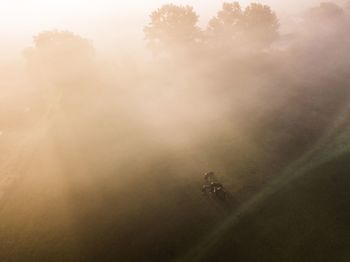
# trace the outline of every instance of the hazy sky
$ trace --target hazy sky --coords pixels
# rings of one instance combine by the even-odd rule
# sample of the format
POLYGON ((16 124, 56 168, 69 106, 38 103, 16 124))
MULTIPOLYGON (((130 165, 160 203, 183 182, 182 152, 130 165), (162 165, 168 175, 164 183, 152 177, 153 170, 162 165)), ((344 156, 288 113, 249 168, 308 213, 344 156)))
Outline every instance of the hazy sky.
MULTIPOLYGON (((2 37, 0 45, 0 49, 18 49, 30 45, 32 36, 43 30, 59 29, 72 31, 91 39, 98 44, 101 39, 111 38, 111 42, 116 42, 121 43, 125 41, 125 36, 139 39, 142 35, 142 28, 148 21, 148 16, 151 11, 162 5, 170 2, 176 4, 188 4, 194 6, 196 11, 201 15, 201 23, 205 23, 208 19, 216 13, 224 1, 214 0, 147 0, 143 1, 139 0, 131 0, 127 1, 121 0, 2 0, 0 11, 0 32, 2 37)), ((262 1, 256 0, 253 2, 259 2, 268 4, 279 13, 295 13, 320 1, 318 0, 266 0, 262 1)), ((243 6, 253 1, 245 0, 240 1, 243 6)))

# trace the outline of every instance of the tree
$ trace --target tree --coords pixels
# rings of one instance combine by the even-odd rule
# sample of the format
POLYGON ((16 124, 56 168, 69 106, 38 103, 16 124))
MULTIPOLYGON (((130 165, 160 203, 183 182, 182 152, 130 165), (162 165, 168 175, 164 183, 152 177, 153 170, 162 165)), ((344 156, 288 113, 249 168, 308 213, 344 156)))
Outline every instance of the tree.
MULTIPOLYGON (((212 18, 209 22, 208 28, 207 30, 213 37, 218 38, 234 39, 237 38, 240 31, 241 21, 242 21, 243 13, 240 5, 237 1, 233 3, 224 3, 222 9, 217 14, 217 16, 212 18)), ((222 40, 224 39, 219 39, 222 40)))
POLYGON ((38 88, 45 108, 49 108, 53 111, 63 108, 68 108, 67 104, 82 107, 83 103, 88 104, 93 96, 88 93, 94 93, 94 81, 96 80, 95 51, 91 43, 87 40, 73 33, 64 31, 46 31, 34 37, 34 46, 26 49, 24 55, 27 61, 28 68, 30 75, 38 88))
POLYGON ((62 31, 46 31, 34 37, 34 46, 25 50, 24 54, 29 66, 31 73, 35 74, 35 78, 44 78, 54 82, 66 82, 80 80, 84 77, 88 77, 93 67, 95 51, 91 43, 87 40, 70 32, 62 31))
MULTIPOLYGON (((333 41, 339 42, 339 37, 343 38, 340 42, 345 44, 348 34, 348 30, 350 21, 349 16, 346 10, 334 3, 328 2, 322 2, 319 6, 309 9, 305 14, 302 33, 303 32, 305 37, 309 38, 312 37, 325 37, 322 41, 324 45, 325 41, 329 43, 333 41)), ((317 44, 320 46, 321 42, 317 44)))
POLYGON ((248 41, 255 43, 259 45, 266 46, 270 45, 277 37, 279 28, 279 22, 276 15, 269 6, 255 3, 253 3, 247 7, 244 12, 242 24, 244 33, 248 41))
POLYGON ((321 19, 327 20, 336 19, 343 16, 344 15, 344 11, 341 7, 336 4, 329 2, 322 2, 318 7, 312 8, 307 12, 307 14, 306 18, 312 20, 317 20, 317 22, 321 19))
POLYGON ((156 10, 150 15, 151 21, 144 29, 145 36, 148 41, 150 46, 155 49, 164 47, 168 48, 181 47, 194 44, 200 37, 200 29, 197 25, 199 16, 194 12, 192 7, 188 6, 179 6, 171 4, 167 4, 156 10))
POLYGON ((207 31, 209 35, 209 38, 220 45, 235 44, 246 46, 256 46, 265 47, 270 45, 278 35, 279 23, 276 15, 269 6, 260 4, 253 3, 243 10, 238 2, 234 2, 232 3, 224 3, 221 10, 218 12, 217 16, 210 20, 207 31))

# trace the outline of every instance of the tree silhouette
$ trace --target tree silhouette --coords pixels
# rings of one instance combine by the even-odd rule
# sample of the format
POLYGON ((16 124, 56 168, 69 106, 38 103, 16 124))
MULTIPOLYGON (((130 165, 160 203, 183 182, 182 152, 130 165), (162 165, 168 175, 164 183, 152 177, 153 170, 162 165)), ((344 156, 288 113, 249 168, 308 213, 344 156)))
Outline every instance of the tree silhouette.
POLYGON ((276 39, 278 35, 279 23, 276 15, 269 6, 260 4, 253 3, 245 9, 243 17, 243 29, 246 36, 249 41, 254 42, 260 45, 265 46, 269 45, 276 39))
POLYGON ((89 92, 93 93, 95 89, 93 85, 96 78, 96 70, 94 58, 95 56, 95 50, 89 41, 81 37, 70 32, 62 31, 46 31, 34 37, 34 46, 26 49, 24 55, 27 61, 28 69, 30 75, 38 88, 45 110, 52 112, 56 112, 63 108, 82 107, 84 103, 89 105, 93 97, 89 92))
POLYGON ((167 4, 156 10, 150 15, 151 21, 144 29, 145 36, 148 41, 149 46, 155 49, 166 47, 179 47, 194 44, 200 37, 200 29, 197 25, 199 16, 194 12, 192 7, 188 6, 179 6, 171 4, 167 4))
POLYGON ((212 40, 220 45, 231 44, 241 44, 257 47, 265 47, 271 44, 275 40, 278 35, 279 23, 275 14, 269 6, 255 3, 251 4, 243 11, 238 1, 233 3, 224 3, 221 10, 218 12, 217 16, 210 20, 207 31, 211 40, 212 40))
POLYGON ((238 33, 239 35, 243 14, 240 4, 237 2, 233 3, 224 3, 221 10, 217 13, 217 16, 212 18, 209 22, 208 28, 207 30, 211 36, 211 37, 218 38, 217 40, 223 41, 225 39, 230 40, 238 38, 238 33))
POLYGON ((308 11, 306 17, 309 21, 313 21, 318 23, 320 19, 326 20, 330 20, 337 19, 345 14, 343 9, 341 7, 334 3, 328 2, 322 2, 318 7, 312 8, 308 11))
POLYGON ((51 81, 58 82, 73 81, 89 75, 93 66, 95 50, 89 41, 81 37, 70 32, 62 31, 46 31, 34 37, 34 46, 25 50, 24 54, 29 66, 29 70, 37 76, 35 77, 50 79, 51 81))

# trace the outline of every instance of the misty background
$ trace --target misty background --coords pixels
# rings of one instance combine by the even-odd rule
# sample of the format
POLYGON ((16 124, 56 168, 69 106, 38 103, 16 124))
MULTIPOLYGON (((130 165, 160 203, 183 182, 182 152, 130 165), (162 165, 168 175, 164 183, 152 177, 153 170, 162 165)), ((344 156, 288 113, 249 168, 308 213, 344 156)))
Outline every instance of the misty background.
POLYGON ((129 4, 106 2, 61 2, 55 5, 42 1, 13 2, 4 4, 0 33, 4 36, 0 69, 0 148, 1 152, 0 207, 1 216, 0 231, 0 258, 17 261, 30 260, 112 260, 119 256, 123 261, 181 259, 198 243, 223 222, 230 213, 242 206, 286 170, 314 149, 332 133, 339 133, 348 125, 349 45, 349 4, 345 2, 287 2, 265 1, 269 5, 245 2, 204 4, 197 1, 166 3, 158 1, 129 4), (229 203, 212 202, 201 195, 202 173, 214 170, 232 197, 229 203))
MULTIPOLYGON (((0 12, 1 16, 1 20, 0 31, 3 39, 1 45, 2 49, 7 51, 1 56, 4 58, 11 58, 11 56, 18 56, 23 46, 29 46, 31 41, 32 36, 41 31, 56 29, 63 30, 68 30, 83 35, 94 42, 100 53, 109 52, 114 47, 122 48, 124 52, 129 53, 131 40, 136 46, 132 51, 143 46, 142 42, 143 36, 141 29, 148 21, 148 14, 155 9, 164 4, 168 4, 169 1, 154 0, 150 1, 130 1, 126 3, 107 0, 99 1, 94 0, 87 2, 77 0, 73 1, 59 1, 50 2, 39 0, 34 0, 26 1, 16 0, 14 1, 5 1, 0 12)), ((319 0, 307 1, 296 0, 294 1, 284 1, 269 0, 265 1, 255 1, 272 6, 274 10, 283 15, 280 19, 284 22, 281 26, 288 28, 294 24, 306 9, 320 2, 319 0)), ((223 1, 178 1, 171 1, 175 4, 188 5, 193 6, 200 15, 200 21, 201 25, 205 25, 208 21, 221 6, 223 1)), ((251 1, 239 1, 243 6, 248 5, 251 1)))

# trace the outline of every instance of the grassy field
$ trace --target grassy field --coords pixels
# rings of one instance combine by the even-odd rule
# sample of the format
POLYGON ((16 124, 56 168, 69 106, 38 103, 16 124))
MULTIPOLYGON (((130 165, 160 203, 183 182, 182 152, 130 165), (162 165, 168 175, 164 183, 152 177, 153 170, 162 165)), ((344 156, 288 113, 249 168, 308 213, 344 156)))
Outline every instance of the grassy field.
POLYGON ((132 123, 124 123, 122 129, 116 123, 89 115, 79 114, 83 121, 73 121, 68 117, 58 114, 42 116, 23 126, 13 128, 19 132, 5 132, 2 137, 3 151, 0 209, 0 260, 7 261, 116 261, 169 261, 173 260, 188 261, 216 260, 225 261, 286 261, 318 261, 322 258, 337 256, 335 261, 346 260, 346 245, 348 241, 347 207, 349 196, 346 190, 350 182, 347 178, 349 155, 344 153, 347 136, 346 128, 339 124, 339 131, 330 132, 299 159, 290 159, 289 165, 270 165, 276 155, 273 146, 248 146, 243 137, 238 139, 225 132, 220 133, 195 148, 177 150, 161 149, 154 141, 138 136, 132 123), (203 168, 218 167, 219 178, 233 195, 233 201, 224 204, 204 198, 200 193, 203 168), (298 174, 290 179, 292 173, 298 174))
POLYGON ((189 260, 200 261, 210 261, 214 260, 221 261, 349 261, 350 255, 348 248, 350 241, 350 222, 350 193, 349 189, 350 183, 349 171, 350 153, 343 153, 309 170, 301 176, 287 184, 278 188, 274 193, 245 212, 229 227, 218 237, 213 241, 202 250, 198 256, 194 256, 189 260))
MULTIPOLYGON (((333 201, 338 201, 337 192, 345 196, 346 180, 345 149, 348 139, 346 113, 340 114, 337 107, 329 110, 328 114, 305 115, 303 106, 290 109, 282 104, 272 106, 260 113, 259 105, 252 105, 253 118, 243 124, 237 120, 244 117, 205 115, 204 120, 196 117, 166 121, 169 125, 163 131, 161 125, 150 128, 149 118, 139 112, 130 118, 129 111, 136 110, 133 103, 121 106, 119 101, 131 99, 129 93, 116 98, 105 90, 101 100, 88 97, 78 104, 79 95, 45 100, 46 104, 41 106, 36 94, 4 97, 0 113, 4 120, 0 143, 1 156, 0 197, 0 261, 198 261, 210 259, 250 261, 282 261, 289 257, 296 262, 303 255, 294 250, 310 244, 308 239, 324 237, 318 227, 325 225, 335 242, 343 238, 332 229, 347 232, 345 219, 338 223, 334 217, 339 211, 333 201), (216 171, 219 179, 233 196, 232 201, 225 203, 213 201, 202 196, 201 191, 203 180, 202 174, 210 169, 216 171), (331 162, 339 167, 339 173, 326 168, 331 162), (330 176, 336 178, 328 188, 325 184, 330 176), (311 118, 318 120, 316 127, 308 122, 311 118), (176 129, 178 123, 184 125, 176 129)), ((252 115, 250 110, 242 110, 247 118, 252 115)), ((167 114, 159 111, 161 116, 168 118, 167 114)), ((330 247, 329 253, 338 249, 330 247)), ((327 245, 320 240, 320 247, 327 245)))

